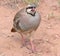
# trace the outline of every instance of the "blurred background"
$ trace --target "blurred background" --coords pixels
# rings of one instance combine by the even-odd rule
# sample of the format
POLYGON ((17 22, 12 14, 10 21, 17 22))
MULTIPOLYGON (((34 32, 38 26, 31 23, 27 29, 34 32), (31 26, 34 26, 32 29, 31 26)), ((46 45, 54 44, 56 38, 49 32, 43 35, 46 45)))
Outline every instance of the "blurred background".
POLYGON ((0 0, 0 56, 60 56, 60 0, 0 0), (34 44, 35 43, 37 51, 37 54, 30 53, 32 52, 28 49, 31 48, 29 45, 25 47, 21 48, 21 43, 20 39, 21 41, 20 36, 21 38, 20 34, 16 33, 11 33, 11 29, 13 24, 13 20, 15 15, 19 10, 23 8, 29 4, 31 3, 35 3, 37 6, 37 11, 40 13, 41 17, 41 22, 37 30, 34 35, 33 40, 34 44))

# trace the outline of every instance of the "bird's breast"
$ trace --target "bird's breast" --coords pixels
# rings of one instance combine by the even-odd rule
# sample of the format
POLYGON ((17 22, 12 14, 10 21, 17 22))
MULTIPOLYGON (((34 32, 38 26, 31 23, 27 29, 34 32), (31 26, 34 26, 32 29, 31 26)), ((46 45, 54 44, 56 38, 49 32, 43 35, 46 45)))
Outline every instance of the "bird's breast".
POLYGON ((35 16, 25 15, 22 19, 20 23, 20 26, 22 30, 26 30, 33 29, 37 28, 40 22, 40 17, 37 13, 35 16))

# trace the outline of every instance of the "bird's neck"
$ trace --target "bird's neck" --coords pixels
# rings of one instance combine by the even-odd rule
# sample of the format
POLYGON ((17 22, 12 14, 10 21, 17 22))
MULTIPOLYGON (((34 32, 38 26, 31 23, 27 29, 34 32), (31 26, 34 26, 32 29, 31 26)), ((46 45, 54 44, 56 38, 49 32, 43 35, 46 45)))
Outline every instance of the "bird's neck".
POLYGON ((29 13, 28 12, 26 13, 32 16, 35 16, 36 12, 33 13, 35 14, 29 13))

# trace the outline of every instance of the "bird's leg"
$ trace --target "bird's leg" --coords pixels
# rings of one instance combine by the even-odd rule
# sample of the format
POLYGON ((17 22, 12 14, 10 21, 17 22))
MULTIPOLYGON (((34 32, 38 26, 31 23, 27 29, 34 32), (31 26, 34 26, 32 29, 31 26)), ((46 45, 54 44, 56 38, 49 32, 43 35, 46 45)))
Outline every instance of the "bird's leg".
POLYGON ((32 53, 36 52, 36 49, 32 40, 31 38, 30 40, 30 44, 32 49, 32 53))
POLYGON ((26 45, 25 40, 25 39, 22 33, 20 33, 22 38, 22 47, 26 45))
POLYGON ((32 33, 31 31, 30 38, 30 43, 32 51, 34 54, 36 52, 36 48, 33 42, 33 41, 32 37, 33 39, 33 35, 35 31, 33 31, 32 33))

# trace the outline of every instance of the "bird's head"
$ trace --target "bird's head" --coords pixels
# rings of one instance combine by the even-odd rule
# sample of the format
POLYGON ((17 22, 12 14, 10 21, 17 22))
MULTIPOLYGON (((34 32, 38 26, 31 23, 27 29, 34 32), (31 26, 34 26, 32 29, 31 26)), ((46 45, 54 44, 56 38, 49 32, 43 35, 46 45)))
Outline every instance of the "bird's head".
POLYGON ((36 5, 35 4, 31 4, 26 7, 26 12, 31 15, 34 16, 35 16, 36 10, 36 5))

